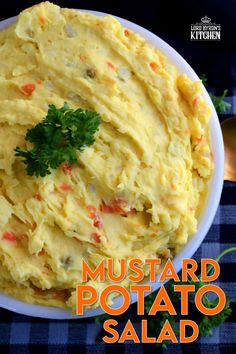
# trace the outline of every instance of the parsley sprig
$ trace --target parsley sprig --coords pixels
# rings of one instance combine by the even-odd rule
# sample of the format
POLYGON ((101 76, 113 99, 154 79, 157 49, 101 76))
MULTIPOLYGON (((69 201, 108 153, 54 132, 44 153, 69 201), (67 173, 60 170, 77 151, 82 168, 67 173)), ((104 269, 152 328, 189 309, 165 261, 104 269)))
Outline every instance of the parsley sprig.
POLYGON ((27 174, 31 176, 43 177, 51 173, 51 169, 57 169, 63 162, 68 161, 69 166, 77 162, 77 151, 83 151, 86 146, 92 145, 95 141, 94 135, 98 129, 101 121, 101 119, 98 113, 78 108, 74 110, 70 108, 66 102, 65 102, 63 107, 57 108, 53 105, 49 105, 48 112, 44 120, 31 129, 28 129, 25 139, 31 143, 32 143, 32 148, 28 150, 21 149, 20 147, 16 147, 15 151, 15 155, 23 158, 23 162, 27 167, 27 174))
POLYGON ((217 112, 220 113, 224 113, 230 109, 231 108, 231 104, 230 103, 225 101, 225 97, 227 94, 228 90, 226 89, 222 92, 224 93, 220 96, 216 96, 210 93, 210 96, 213 103, 217 112))
MULTIPOLYGON (((228 91, 226 88, 223 92, 224 93, 220 96, 213 95, 212 93, 209 93, 211 99, 218 114, 219 113, 224 113, 230 109, 231 108, 231 104, 230 103, 225 101, 225 96, 227 95, 228 91)), ((202 83, 206 88, 207 86, 207 78, 205 74, 204 73, 200 75, 200 80, 201 78, 202 83)))

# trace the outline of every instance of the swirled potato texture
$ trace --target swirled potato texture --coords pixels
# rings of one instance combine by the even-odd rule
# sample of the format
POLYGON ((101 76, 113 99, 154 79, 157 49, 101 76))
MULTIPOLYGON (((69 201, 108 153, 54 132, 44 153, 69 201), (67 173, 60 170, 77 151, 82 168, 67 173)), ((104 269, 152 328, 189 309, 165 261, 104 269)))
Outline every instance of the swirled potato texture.
MULTIPOLYGON (((29 303, 75 308, 75 288, 81 281, 81 263, 82 257, 93 268, 104 258, 112 258, 115 263, 114 271, 119 273, 119 259, 174 257, 197 229, 197 218, 202 208, 213 166, 208 134, 208 124, 211 112, 202 94, 202 82, 193 82, 184 74, 180 73, 164 54, 132 30, 125 28, 112 16, 98 17, 87 13, 61 8, 49 2, 45 2, 23 11, 14 23, 0 32, 0 265, 0 290, 29 303), (94 144, 78 154, 78 163, 71 167, 65 164, 44 178, 28 177, 22 160, 14 155, 15 146, 26 147, 25 135, 27 130, 42 120, 51 104, 61 107, 66 102, 74 109, 79 107, 97 111, 103 119, 94 144)), ((106 285, 93 280, 93 285, 102 290, 106 285)), ((125 280, 122 285, 130 286, 125 280)))

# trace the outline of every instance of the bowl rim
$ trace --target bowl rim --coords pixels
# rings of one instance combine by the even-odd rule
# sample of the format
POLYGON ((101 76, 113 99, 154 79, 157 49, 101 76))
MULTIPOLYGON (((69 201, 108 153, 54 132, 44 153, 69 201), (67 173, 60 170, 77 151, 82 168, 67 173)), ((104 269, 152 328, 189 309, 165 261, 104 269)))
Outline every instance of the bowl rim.
MULTIPOLYGON (((192 257, 201 244, 213 222, 219 203, 223 186, 224 176, 224 148, 222 135, 219 120, 213 104, 204 86, 203 91, 204 97, 212 109, 212 113, 209 124, 210 128, 210 133, 211 147, 214 158, 214 170, 209 185, 208 195, 205 204, 204 210, 198 222, 198 229, 196 233, 189 238, 188 242, 174 259, 173 262, 174 267, 177 272, 182 268, 181 263, 183 259, 192 257)), ((72 315, 70 310, 53 307, 25 303, 10 296, 0 293, 0 307, 17 313, 34 317, 62 320, 77 319, 97 316, 105 312, 100 308, 87 310, 82 316, 72 315)), ((179 70, 179 72, 186 73, 192 81, 200 80, 196 73, 180 54, 173 48, 158 36, 146 29, 132 22, 117 16, 112 15, 124 26, 138 33, 167 56, 171 63, 175 65, 179 70)), ((0 30, 15 22, 18 17, 12 17, 0 22, 0 30)), ((155 283, 146 282, 151 285, 152 289, 148 294, 158 289, 163 283, 158 283, 159 275, 157 275, 155 283)), ((76 10, 89 13, 98 16, 107 16, 107 13, 82 9, 76 10)), ((118 307, 123 302, 120 297, 114 300, 114 307, 118 307)), ((131 303, 137 302, 137 295, 130 293, 131 303)))

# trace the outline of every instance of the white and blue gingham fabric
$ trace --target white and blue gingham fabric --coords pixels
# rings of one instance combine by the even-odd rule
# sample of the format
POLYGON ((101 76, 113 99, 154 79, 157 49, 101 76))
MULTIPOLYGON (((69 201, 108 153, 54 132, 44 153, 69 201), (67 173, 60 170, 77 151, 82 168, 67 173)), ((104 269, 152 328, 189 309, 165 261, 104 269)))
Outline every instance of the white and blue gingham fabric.
MULTIPOLYGON (((201 353, 204 354, 224 354, 236 352, 236 254, 232 253, 224 257, 221 261, 221 272, 218 284, 229 294, 232 300, 231 306, 233 311, 231 316, 227 321, 214 331, 213 336, 199 339, 195 342, 191 344, 173 344, 169 345, 167 350, 157 348, 152 345, 132 344, 105 344, 97 339, 101 337, 101 325, 95 324, 93 318, 81 320, 63 321, 59 321, 39 319, 16 314, 0 308, 0 353, 7 354, 43 353, 62 354, 67 353, 90 354, 123 353, 127 354, 158 353, 164 352, 174 354, 184 353, 189 354, 201 353)), ((212 226, 204 241, 195 254, 193 258, 199 260, 205 257, 214 258, 224 249, 232 246, 236 246, 236 183, 225 182, 220 204, 212 226)), ((120 318, 120 329, 129 317, 138 326, 141 320, 140 316, 135 315, 135 307, 132 305, 128 312, 120 318)), ((234 91, 235 96, 227 97, 227 99, 232 105, 231 110, 225 114, 220 116, 220 121, 236 113, 236 91, 234 91)))

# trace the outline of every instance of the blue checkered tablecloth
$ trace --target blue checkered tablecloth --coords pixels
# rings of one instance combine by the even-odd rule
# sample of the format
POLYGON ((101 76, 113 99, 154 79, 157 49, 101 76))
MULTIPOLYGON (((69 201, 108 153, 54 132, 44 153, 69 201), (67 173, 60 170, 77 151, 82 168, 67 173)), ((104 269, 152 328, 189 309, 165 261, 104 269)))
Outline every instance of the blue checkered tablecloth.
MULTIPOLYGON (((224 257, 221 262, 221 272, 218 284, 228 293, 233 301, 232 304, 233 313, 227 321, 214 331, 213 336, 199 339, 195 342, 191 344, 175 344, 169 345, 167 350, 157 348, 152 345, 132 344, 105 344, 97 339, 101 337, 101 325, 95 324, 93 318, 81 320, 63 321, 47 320, 29 317, 13 313, 0 308, 0 352, 5 354, 10 353, 18 354, 32 352, 59 354, 66 353, 92 354, 119 353, 131 353, 133 354, 169 352, 173 354, 182 353, 224 354, 236 352, 236 254, 232 253, 224 257)), ((199 248, 193 257, 198 260, 205 257, 215 258, 223 249, 232 246, 236 246, 236 183, 225 182, 222 196, 220 204, 212 226, 200 248, 199 248)), ((124 324, 129 317, 138 327, 142 317, 135 315, 136 310, 135 306, 131 306, 129 310, 120 320, 120 329, 124 324)), ((220 121, 236 113, 236 91, 226 99, 232 104, 231 110, 225 114, 220 116, 220 121)))

